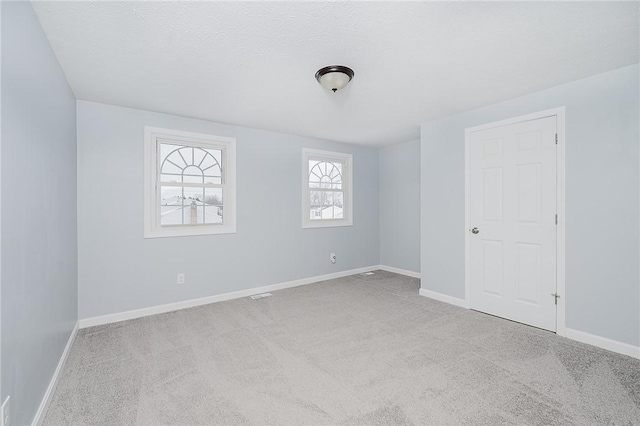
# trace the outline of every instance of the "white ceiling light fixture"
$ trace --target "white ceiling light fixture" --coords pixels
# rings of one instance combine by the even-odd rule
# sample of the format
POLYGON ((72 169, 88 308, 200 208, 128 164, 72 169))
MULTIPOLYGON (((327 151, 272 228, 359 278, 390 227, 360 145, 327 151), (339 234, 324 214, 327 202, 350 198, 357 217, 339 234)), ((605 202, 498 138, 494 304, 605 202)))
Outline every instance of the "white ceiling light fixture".
POLYGON ((335 92, 345 87, 350 82, 354 75, 354 71, 350 68, 340 65, 332 65, 319 69, 315 75, 316 80, 324 87, 335 92))

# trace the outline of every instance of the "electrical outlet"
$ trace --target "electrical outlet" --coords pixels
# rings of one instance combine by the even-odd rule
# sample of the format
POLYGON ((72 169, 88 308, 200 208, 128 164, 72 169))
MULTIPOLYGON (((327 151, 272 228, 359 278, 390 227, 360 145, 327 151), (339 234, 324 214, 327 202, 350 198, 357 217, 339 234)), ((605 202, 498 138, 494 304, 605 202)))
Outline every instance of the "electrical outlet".
POLYGON ((337 260, 336 254, 335 253, 331 253, 330 255, 330 259, 331 263, 335 264, 337 260))
POLYGON ((7 396, 7 397, 3 403, 0 410, 0 422, 1 426, 9 426, 11 418, 10 417, 10 396, 7 396))
POLYGON ((178 274, 177 275, 177 284, 181 285, 186 283, 186 278, 185 273, 180 273, 178 274))

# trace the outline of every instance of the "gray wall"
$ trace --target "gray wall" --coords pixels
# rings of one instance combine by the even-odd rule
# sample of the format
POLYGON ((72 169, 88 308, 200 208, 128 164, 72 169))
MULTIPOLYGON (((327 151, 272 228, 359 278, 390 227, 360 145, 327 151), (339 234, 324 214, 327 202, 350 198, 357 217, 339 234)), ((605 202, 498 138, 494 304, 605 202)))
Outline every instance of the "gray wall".
POLYGON ((76 165, 76 102, 29 2, 2 2, 2 104, 1 212, 2 315, 1 352, 2 378, 1 389, 2 399, 11 394, 12 425, 28 424, 32 421, 57 365, 77 318, 76 165))
POLYGON ((420 140, 408 142, 381 148, 379 152, 380 173, 379 178, 380 210, 380 264, 415 272, 420 272, 420 140))
POLYGON ((464 299, 464 234, 465 230, 464 203, 464 129, 470 127, 560 106, 566 106, 566 327, 634 345, 640 345, 639 196, 639 66, 634 65, 515 99, 424 124, 421 129, 421 254, 422 288, 464 299))
POLYGON ((79 287, 79 316, 84 318, 207 296, 379 264, 378 203, 378 150, 174 116, 89 102, 78 101, 78 183, 79 287), (143 145, 145 125, 233 137, 237 138, 237 234, 143 239, 143 145), (301 151, 304 147, 353 153, 354 159, 354 225, 350 227, 301 229, 301 151), (186 285, 176 285, 176 273, 186 272, 186 285), (334 266, 329 260, 330 252, 336 252, 338 261, 334 266))

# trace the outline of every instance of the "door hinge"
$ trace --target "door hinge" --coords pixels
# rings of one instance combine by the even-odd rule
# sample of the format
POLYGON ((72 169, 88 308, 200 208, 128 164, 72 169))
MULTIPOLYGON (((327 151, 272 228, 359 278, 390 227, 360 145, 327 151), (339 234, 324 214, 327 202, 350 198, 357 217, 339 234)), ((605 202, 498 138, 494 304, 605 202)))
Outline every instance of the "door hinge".
POLYGON ((558 214, 555 214, 555 225, 558 225, 558 214))
POLYGON ((554 297, 555 303, 556 306, 558 303, 558 299, 560 296, 559 294, 555 293, 551 293, 551 296, 554 297))
POLYGON ((555 144, 558 145, 558 135, 556 132, 555 137, 555 144))

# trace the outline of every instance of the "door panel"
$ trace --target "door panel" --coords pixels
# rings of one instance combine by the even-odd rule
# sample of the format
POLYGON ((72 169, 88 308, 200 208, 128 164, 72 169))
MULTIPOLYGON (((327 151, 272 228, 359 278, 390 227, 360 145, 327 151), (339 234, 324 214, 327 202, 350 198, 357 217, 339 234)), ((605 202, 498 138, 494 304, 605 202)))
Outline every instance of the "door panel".
POLYGON ((502 268, 503 254, 502 241, 482 240, 482 288, 484 293, 487 294, 501 297, 503 292, 502 290, 503 282, 502 268))
POLYGON ((542 267, 541 262, 541 244, 516 243, 516 276, 517 300, 522 302, 529 303, 540 306, 541 282, 542 277, 541 274, 542 267))
POLYGON ((541 208, 541 178, 540 174, 541 170, 540 163, 517 165, 517 186, 516 190, 517 204, 517 219, 519 223, 525 223, 540 224, 541 208))
POLYGON ((469 155, 470 175, 470 195, 469 204, 471 228, 478 227, 479 233, 470 236, 470 305, 474 309, 546 329, 556 331, 555 299, 551 294, 556 292, 556 227, 555 223, 556 205, 556 116, 473 132, 470 135, 469 155))
POLYGON ((483 174, 482 179, 483 184, 482 188, 483 210, 483 221, 501 222, 502 218, 502 168, 487 168, 482 171, 483 174))

